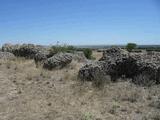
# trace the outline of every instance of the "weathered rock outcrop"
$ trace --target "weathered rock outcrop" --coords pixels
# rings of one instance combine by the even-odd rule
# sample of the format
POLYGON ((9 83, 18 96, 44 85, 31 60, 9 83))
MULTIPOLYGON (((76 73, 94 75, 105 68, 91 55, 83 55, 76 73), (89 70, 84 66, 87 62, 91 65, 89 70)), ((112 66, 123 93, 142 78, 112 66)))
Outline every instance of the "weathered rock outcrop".
POLYGON ((105 75, 105 66, 104 68, 105 64, 104 62, 96 61, 98 62, 94 62, 88 63, 83 67, 79 70, 79 78, 82 80, 92 81, 97 79, 100 75, 105 75))
POLYGON ((84 54, 83 52, 76 52, 72 54, 73 61, 74 60, 80 62, 86 62, 87 60, 87 59, 84 54))
MULTIPOLYGON (((79 62, 86 62, 87 60, 83 53, 80 52, 75 52, 75 53, 57 53, 57 54, 51 56, 52 55, 45 52, 39 52, 35 55, 34 60, 37 66, 37 68, 40 65, 40 66, 45 66, 46 67, 47 66, 47 68, 49 68, 49 64, 51 65, 51 69, 52 67, 54 68, 53 66, 55 65, 52 65, 52 64, 55 64, 56 67, 58 65, 58 66, 61 66, 60 64, 62 64, 63 67, 63 64, 67 64, 70 63, 70 61, 74 60, 79 62), (52 64, 49 63, 49 61, 51 61, 52 58, 52 64), (71 59, 73 59, 71 60, 71 59), (60 61, 62 61, 60 62, 60 61), (55 62, 53 63, 53 62, 55 62), (64 61, 64 62, 63 61, 64 61), (58 64, 59 64, 59 65, 58 64)), ((60 67, 61 68, 61 67, 60 67)))
POLYGON ((15 58, 14 54, 7 52, 0 52, 0 59, 5 60, 14 60, 15 58))
POLYGON ((43 47, 41 46, 38 46, 31 44, 15 45, 8 44, 4 44, 2 47, 2 51, 6 52, 10 52, 14 54, 16 56, 18 56, 28 58, 32 58, 30 59, 34 58, 37 53, 42 52, 40 53, 48 51, 43 47))
POLYGON ((71 64, 72 59, 72 55, 68 53, 59 53, 53 56, 54 57, 49 58, 44 62, 43 67, 50 70, 56 68, 62 68, 69 64, 70 62, 71 64))
POLYGON ((4 44, 2 47, 2 51, 4 52, 8 52, 12 53, 17 56, 18 56, 19 52, 20 45, 16 44, 17 45, 8 44, 4 44))
POLYGON ((88 80, 92 80, 93 79, 93 75, 97 69, 101 69, 97 72, 103 72, 103 74, 112 76, 111 77, 111 79, 115 81, 117 79, 123 76, 124 76, 127 78, 132 78, 133 82, 139 84, 146 82, 154 82, 159 83, 160 81, 160 53, 154 52, 149 54, 147 53, 130 53, 126 51, 119 48, 111 48, 104 51, 103 56, 100 60, 95 63, 91 63, 90 65, 86 65, 80 69, 79 74, 80 78, 84 80, 84 79, 88 80), (104 63, 100 65, 100 66, 98 65, 102 62, 104 63))
POLYGON ((157 76, 156 81, 157 79, 157 84, 160 84, 160 66, 157 71, 157 76))
POLYGON ((46 59, 47 61, 48 57, 48 53, 44 52, 38 52, 34 57, 35 64, 37 65, 41 64, 39 65, 43 65, 46 59))
POLYGON ((130 76, 133 80, 134 83, 141 84, 159 83, 159 73, 158 73, 160 66, 159 56, 158 53, 151 54, 153 55, 146 53, 142 53, 144 54, 130 54, 130 58, 135 61, 133 63, 132 65, 131 63, 132 67, 128 66, 128 67, 132 68, 129 71, 133 73, 135 73, 131 76, 130 76))
POLYGON ((106 50, 104 50, 103 55, 101 59, 98 61, 109 61, 114 62, 118 60, 122 60, 124 58, 128 57, 128 52, 127 51, 117 47, 114 47, 106 50))

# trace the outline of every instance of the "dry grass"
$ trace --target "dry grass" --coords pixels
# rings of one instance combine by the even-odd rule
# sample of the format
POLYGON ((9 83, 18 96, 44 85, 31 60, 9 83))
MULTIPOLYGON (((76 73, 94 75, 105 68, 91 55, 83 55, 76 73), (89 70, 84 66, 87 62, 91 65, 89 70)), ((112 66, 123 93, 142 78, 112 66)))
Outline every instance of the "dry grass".
POLYGON ((93 51, 93 57, 97 58, 95 59, 98 60, 102 57, 103 53, 104 52, 101 52, 93 51))
POLYGON ((115 83, 109 82, 105 83, 102 89, 98 89, 90 82, 83 82, 77 79, 77 75, 79 68, 84 64, 74 61, 64 69, 50 71, 42 69, 41 67, 37 68, 36 67, 33 60, 27 60, 19 58, 14 61, 0 61, 0 120, 144 120, 148 120, 152 119, 155 120, 159 120, 160 108, 159 110, 160 90, 160 86, 153 86, 146 88, 135 85, 127 81, 125 82, 120 80, 120 81, 115 83))

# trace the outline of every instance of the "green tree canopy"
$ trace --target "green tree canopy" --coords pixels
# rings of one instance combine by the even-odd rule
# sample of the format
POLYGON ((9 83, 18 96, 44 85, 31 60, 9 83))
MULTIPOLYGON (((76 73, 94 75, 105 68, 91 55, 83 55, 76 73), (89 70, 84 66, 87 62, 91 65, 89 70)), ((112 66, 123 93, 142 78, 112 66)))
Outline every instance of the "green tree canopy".
POLYGON ((88 59, 92 59, 92 50, 88 48, 85 48, 83 51, 86 58, 88 59))
POLYGON ((126 45, 126 49, 130 52, 137 47, 137 44, 135 43, 129 43, 126 45))

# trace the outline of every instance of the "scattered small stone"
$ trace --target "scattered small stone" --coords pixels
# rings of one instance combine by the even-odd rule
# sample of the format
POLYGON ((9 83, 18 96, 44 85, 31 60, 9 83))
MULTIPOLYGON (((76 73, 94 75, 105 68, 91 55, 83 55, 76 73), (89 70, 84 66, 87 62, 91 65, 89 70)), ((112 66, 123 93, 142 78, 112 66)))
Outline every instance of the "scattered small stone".
POLYGON ((50 84, 49 80, 48 82, 47 80, 46 84, 50 84))
POLYGON ((46 104, 49 106, 50 106, 53 104, 51 103, 46 104))
POLYGON ((21 94, 23 92, 20 90, 19 89, 18 94, 21 94))

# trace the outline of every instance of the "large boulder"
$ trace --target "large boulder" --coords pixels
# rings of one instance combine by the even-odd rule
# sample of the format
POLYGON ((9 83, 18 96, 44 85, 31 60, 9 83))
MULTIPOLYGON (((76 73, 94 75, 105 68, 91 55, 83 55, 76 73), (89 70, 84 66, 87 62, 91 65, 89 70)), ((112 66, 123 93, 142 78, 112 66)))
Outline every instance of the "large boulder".
MULTIPOLYGON (((2 47, 2 51, 6 52, 10 52, 14 54, 16 56, 18 56, 28 58, 33 59, 37 53, 42 52, 46 52, 47 50, 42 46, 38 46, 37 44, 37 46, 33 44, 28 44, 18 45, 4 44, 2 47)), ((48 53, 49 55, 49 52, 48 53)))
POLYGON ((84 54, 83 52, 74 52, 72 55, 73 60, 80 62, 86 62, 87 60, 87 59, 84 54))
POLYGON ((4 44, 2 47, 2 51, 5 52, 12 52, 13 47, 12 46, 11 44, 4 44))
POLYGON ((128 70, 129 69, 131 68, 126 67, 126 65, 128 66, 131 62, 132 64, 132 60, 128 59, 129 57, 129 53, 126 51, 122 49, 117 47, 112 47, 114 48, 110 48, 104 51, 103 54, 102 58, 98 61, 104 61, 105 63, 105 71, 107 75, 108 73, 111 77, 111 79, 115 81, 118 77, 122 75, 127 71, 128 71, 128 72, 126 73, 128 77, 131 73, 130 74, 128 70))
POLYGON ((157 71, 157 79, 156 77, 157 84, 160 84, 160 66, 157 71))
MULTIPOLYGON (((116 81, 115 80, 121 77, 132 78, 133 82, 139 84, 146 82, 154 82, 158 83, 160 80, 160 76, 159 78, 160 72, 160 53, 155 52, 151 53, 130 53, 120 48, 110 48, 105 51, 104 50, 103 56, 99 61, 97 67, 97 63, 91 63, 90 65, 86 65, 80 69, 79 74, 79 76, 84 76, 83 79, 89 80, 87 79, 92 79, 92 75, 94 74, 97 69, 101 69, 100 72, 102 71, 104 75, 110 75, 112 80, 116 81), (102 62, 104 63, 99 66, 99 64, 100 62, 102 62), (86 71, 89 71, 90 73, 89 75, 86 71)), ((81 79, 83 78, 81 77, 80 77, 81 79)))
POLYGON ((93 62, 88 63, 79 70, 79 74, 78 74, 80 79, 82 80, 93 81, 97 79, 99 77, 100 77, 101 74, 102 76, 105 75, 105 71, 104 64, 106 63, 98 61, 97 62, 93 61, 93 62))
MULTIPOLYGON (((74 60, 80 62, 86 62, 87 60, 83 53, 83 52, 68 53, 63 54, 65 53, 58 53, 54 55, 47 53, 49 52, 43 52, 45 51, 41 52, 41 51, 39 52, 35 55, 34 60, 37 66, 41 65, 40 66, 44 64, 46 65, 43 66, 47 66, 46 64, 49 64, 47 63, 47 59, 51 60, 49 59, 56 59, 54 58, 59 59, 59 61, 65 61, 66 63, 70 61, 72 56, 72 60, 74 60), (61 58, 63 60, 60 60, 61 58)), ((58 64, 57 62, 56 64, 58 64)))
POLYGON ((2 47, 2 51, 4 52, 8 52, 12 53, 17 56, 18 56, 19 52, 20 45, 16 44, 17 45, 8 44, 4 44, 2 47))
POLYGON ((29 58, 34 58, 35 54, 39 53, 38 52, 38 49, 32 44, 24 44, 20 46, 19 51, 19 56, 29 58))
POLYGON ((57 54, 50 58, 49 58, 44 62, 43 67, 50 70, 56 68, 62 68, 69 64, 70 62, 71 64, 72 59, 72 55, 69 53, 57 53, 57 54))
POLYGON ((107 49, 103 51, 103 54, 102 58, 98 61, 109 61, 114 62, 118 60, 122 60, 124 58, 128 57, 128 52, 127 51, 122 49, 118 47, 114 47, 107 49))
POLYGON ((0 52, 0 60, 14 60, 15 58, 14 54, 7 52, 0 52))
POLYGON ((36 65, 38 66, 39 65, 43 65, 44 63, 48 58, 48 53, 44 52, 37 52, 39 53, 35 54, 34 59, 36 65))
MULTIPOLYGON (((28 58, 32 58, 30 59, 34 58, 37 53, 41 52, 41 53, 45 52, 46 54, 46 52, 45 48, 44 48, 40 46, 36 46, 32 44, 24 44, 20 46, 19 51, 19 56, 28 58)), ((49 52, 48 53, 49 55, 49 52)))
MULTIPOLYGON (((128 58, 128 52, 119 48, 113 48, 109 49, 108 48, 105 52, 104 50, 103 56, 99 61, 90 63, 89 65, 87 64, 80 69, 79 72, 79 76, 83 76, 83 80, 84 79, 89 80, 89 78, 93 79, 93 77, 91 75, 95 74, 94 70, 98 68, 98 69, 102 69, 98 72, 103 72, 102 76, 103 75, 110 75, 112 80, 114 80, 115 81, 118 77, 124 73, 124 70, 125 72, 127 68, 123 67, 128 63, 125 63, 128 58), (90 73, 89 75, 86 71, 89 71, 90 73)), ((82 77, 80 77, 81 78, 82 80, 82 77)))
POLYGON ((145 53, 141 54, 137 54, 133 53, 135 54, 130 54, 130 58, 134 61, 130 70, 130 72, 134 73, 131 77, 134 83, 140 84, 144 84, 148 85, 152 83, 158 83, 159 75, 160 63, 159 58, 160 56, 157 54, 159 53, 155 53, 151 55, 152 54, 145 53))

